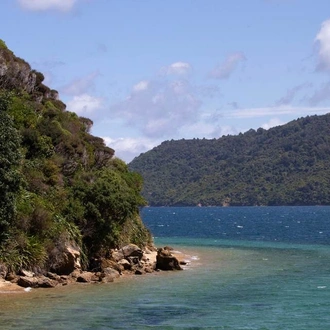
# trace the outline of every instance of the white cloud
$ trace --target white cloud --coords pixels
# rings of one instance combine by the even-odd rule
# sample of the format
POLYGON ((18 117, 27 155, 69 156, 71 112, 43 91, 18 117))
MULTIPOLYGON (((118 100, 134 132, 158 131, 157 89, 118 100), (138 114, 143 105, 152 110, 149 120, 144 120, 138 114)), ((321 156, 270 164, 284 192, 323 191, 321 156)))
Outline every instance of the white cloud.
POLYGON ((222 64, 219 65, 212 69, 209 75, 210 78, 219 79, 228 79, 236 68, 237 68, 238 64, 243 61, 246 60, 245 56, 243 52, 236 52, 229 55, 222 64))
POLYGON ((198 118, 201 101, 196 97, 195 89, 188 81, 182 80, 168 81, 150 80, 149 82, 141 81, 133 87, 132 92, 127 99, 115 104, 110 107, 111 115, 119 118, 125 121, 130 126, 137 128, 145 135, 149 137, 160 138, 170 134, 174 136, 182 125, 196 122, 198 118))
POLYGON ((22 8, 33 11, 38 11, 57 10, 65 12, 66 12, 71 10, 77 1, 78 0, 18 0, 18 1, 22 8))
POLYGON ((180 129, 180 135, 185 137, 186 138, 212 138, 216 136, 219 136, 220 132, 219 133, 219 128, 214 125, 214 123, 209 123, 204 121, 200 121, 190 125, 184 126, 180 129))
POLYGON ((183 75, 189 73, 192 69, 191 65, 189 63, 185 62, 175 62, 168 66, 161 69, 161 74, 168 75, 183 75))
POLYGON ((270 116, 279 115, 293 115, 302 116, 310 114, 323 113, 330 112, 330 107, 304 107, 282 106, 277 107, 271 107, 251 108, 241 109, 229 112, 222 113, 224 118, 241 118, 239 119, 248 118, 254 118, 270 116))
POLYGON ((73 95, 80 95, 85 93, 93 87, 95 79, 100 75, 98 72, 92 72, 92 73, 86 76, 78 78, 74 80, 68 84, 62 87, 61 90, 64 94, 73 95))
POLYGON ((68 111, 74 112, 82 116, 89 115, 102 108, 102 99, 94 97, 90 95, 86 94, 82 94, 77 96, 76 97, 75 95, 71 101, 67 102, 67 107, 68 111))
POLYGON ((114 149, 116 157, 120 158, 129 163, 133 158, 137 156, 141 153, 145 152, 160 144, 163 140, 159 140, 144 138, 119 138, 103 137, 104 141, 105 141, 106 145, 114 149))
POLYGON ((138 92, 143 91, 147 89, 148 89, 149 82, 145 80, 144 80, 142 81, 141 81, 135 85, 133 87, 133 92, 138 92))
POLYGON ((318 61, 317 70, 324 71, 329 71, 330 69, 330 19, 324 22, 323 22, 320 30, 315 39, 315 40, 318 44, 319 47, 318 52, 318 61))
POLYGON ((278 126, 285 124, 285 122, 284 122, 278 118, 273 118, 268 121, 268 122, 263 124, 262 126, 261 124, 261 127, 267 130, 267 129, 278 126))

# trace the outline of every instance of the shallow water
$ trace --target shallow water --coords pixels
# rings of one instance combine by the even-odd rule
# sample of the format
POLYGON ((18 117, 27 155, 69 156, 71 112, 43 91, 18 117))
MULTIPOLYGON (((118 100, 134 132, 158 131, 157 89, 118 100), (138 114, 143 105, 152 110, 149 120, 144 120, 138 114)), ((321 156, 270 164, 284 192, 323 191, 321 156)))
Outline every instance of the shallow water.
MULTIPOLYGON (((315 242, 315 238, 308 239, 306 244, 302 244, 300 239, 284 240, 251 239, 250 235, 245 235, 246 239, 230 237, 226 239, 212 235, 197 235, 199 217, 193 219, 191 215, 193 210, 180 210, 181 226, 183 221, 188 221, 195 230, 194 235, 184 236, 177 228, 172 220, 166 220, 168 225, 174 227, 175 237, 157 235, 156 242, 159 246, 167 244, 186 254, 191 263, 183 272, 159 273, 122 279, 114 283, 98 285, 77 285, 53 289, 35 290, 22 295, 0 296, 0 329, 193 329, 232 329, 237 330, 268 329, 321 330, 328 329, 330 325, 330 247, 322 241, 315 242), (184 212, 190 215, 183 220, 184 212)), ((153 215, 145 220, 150 226, 157 225, 161 217, 153 215)), ((164 208, 147 212, 163 212, 162 222, 165 226, 164 214, 172 210, 164 208)), ((319 223, 324 227, 321 231, 327 231, 325 224, 327 213, 322 209, 324 220, 319 223)), ((304 225, 306 233, 314 233, 314 229, 304 225)), ((294 218, 292 211, 285 209, 285 212, 294 218)), ((224 224, 220 229, 229 232, 224 224)), ((300 210, 299 215, 300 219, 294 221, 303 221, 300 210)), ((269 233, 261 233, 265 237, 270 237, 269 233)), ((277 236, 276 229, 270 228, 277 236)))

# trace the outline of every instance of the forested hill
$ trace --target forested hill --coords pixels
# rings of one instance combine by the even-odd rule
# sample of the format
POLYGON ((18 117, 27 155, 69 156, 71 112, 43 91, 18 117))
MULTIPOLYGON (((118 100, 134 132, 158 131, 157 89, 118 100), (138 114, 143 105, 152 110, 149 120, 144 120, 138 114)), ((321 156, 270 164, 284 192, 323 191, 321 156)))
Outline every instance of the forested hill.
POLYGON ((137 157, 129 164, 129 168, 140 173, 144 179, 144 185, 143 194, 150 205, 246 205, 330 205, 330 114, 319 116, 312 116, 295 120, 285 125, 276 127, 266 130, 260 128, 256 131, 252 129, 245 133, 234 136, 226 136, 212 140, 202 139, 167 141, 157 147, 137 157))
POLYGON ((42 73, 32 70, 29 64, 9 50, 4 42, 0 39, 0 265, 5 264, 12 272, 21 268, 57 271, 65 261, 67 247, 74 247, 83 257, 84 265, 86 269, 91 258, 104 256, 111 248, 120 247, 125 244, 134 243, 142 247, 151 241, 150 233, 144 226, 139 216, 139 207, 145 203, 140 194, 142 179, 140 175, 130 172, 124 162, 114 157, 114 150, 106 146, 101 138, 91 135, 92 121, 66 110, 66 105, 58 98, 58 92, 43 84, 44 77, 42 73))

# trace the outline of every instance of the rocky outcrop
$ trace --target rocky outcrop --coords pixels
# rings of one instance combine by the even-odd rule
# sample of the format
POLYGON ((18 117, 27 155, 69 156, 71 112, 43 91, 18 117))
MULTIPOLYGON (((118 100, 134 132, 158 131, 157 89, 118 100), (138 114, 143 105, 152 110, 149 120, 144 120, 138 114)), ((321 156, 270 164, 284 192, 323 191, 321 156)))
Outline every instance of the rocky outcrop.
POLYGON ((156 262, 157 260, 156 267, 157 269, 164 270, 182 270, 179 260, 176 257, 172 255, 171 250, 169 247, 166 247, 158 249, 157 253, 156 262))
POLYGON ((134 244, 129 244, 119 249, 110 251, 108 258, 93 259, 93 268, 89 271, 82 271, 79 263, 80 251, 71 245, 61 251, 62 258, 58 263, 57 271, 48 272, 43 275, 37 275, 30 271, 22 269, 17 274, 7 273, 6 280, 19 285, 25 288, 29 287, 33 288, 44 287, 54 287, 57 285, 65 285, 76 282, 81 283, 107 283, 112 282, 117 278, 124 274, 130 274, 141 275, 153 272, 157 270, 181 270, 179 259, 172 255, 170 246, 158 249, 156 254, 153 247, 147 248, 144 251, 134 244), (69 269, 73 271, 68 273, 69 269))
POLYGON ((129 244, 125 246, 121 249, 121 251, 123 254, 124 258, 136 257, 140 260, 142 259, 143 253, 143 252, 137 245, 133 244, 129 244))
POLYGON ((14 53, 8 49, 4 42, 0 39, 0 88, 11 90, 18 90, 26 92, 33 95, 36 101, 40 103, 45 99, 49 99, 57 101, 59 96, 57 91, 51 89, 43 84, 44 76, 42 73, 32 70, 30 65, 22 59, 14 55, 14 53))
POLYGON ((76 281, 79 282, 88 283, 94 281, 99 281, 99 277, 94 273, 90 272, 83 272, 78 276, 76 281))
POLYGON ((26 276, 22 276, 18 279, 17 283, 18 285, 26 288, 29 287, 34 288, 38 287, 47 288, 51 288, 55 287, 58 283, 58 282, 47 277, 43 276, 33 277, 26 276))
POLYGON ((55 273, 59 275, 68 275, 78 269, 79 270, 81 269, 80 252, 80 248, 73 243, 65 243, 64 245, 56 247, 50 254, 51 266, 51 270, 55 273))

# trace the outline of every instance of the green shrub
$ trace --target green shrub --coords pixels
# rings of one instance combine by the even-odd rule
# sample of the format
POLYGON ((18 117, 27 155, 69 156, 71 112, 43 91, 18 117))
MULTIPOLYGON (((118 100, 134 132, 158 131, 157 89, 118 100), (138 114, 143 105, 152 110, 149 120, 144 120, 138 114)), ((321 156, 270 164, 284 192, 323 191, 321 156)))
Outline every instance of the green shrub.
POLYGON ((18 232, 9 237, 0 247, 0 261, 6 264, 10 271, 16 272, 20 269, 24 269, 31 270, 35 268, 43 268, 46 262, 47 258, 47 253, 43 244, 37 237, 31 236, 27 236, 22 232, 18 232))

